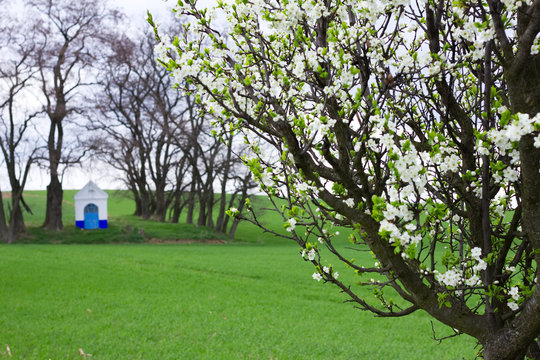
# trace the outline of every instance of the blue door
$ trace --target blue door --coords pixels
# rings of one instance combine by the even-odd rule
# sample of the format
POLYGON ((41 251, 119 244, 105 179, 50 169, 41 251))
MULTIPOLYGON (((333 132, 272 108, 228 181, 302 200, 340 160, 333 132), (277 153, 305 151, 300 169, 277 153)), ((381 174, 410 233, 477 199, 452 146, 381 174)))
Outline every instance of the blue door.
POLYGON ((99 228, 98 208, 95 204, 91 203, 84 208, 84 228, 87 229, 95 229, 99 228))

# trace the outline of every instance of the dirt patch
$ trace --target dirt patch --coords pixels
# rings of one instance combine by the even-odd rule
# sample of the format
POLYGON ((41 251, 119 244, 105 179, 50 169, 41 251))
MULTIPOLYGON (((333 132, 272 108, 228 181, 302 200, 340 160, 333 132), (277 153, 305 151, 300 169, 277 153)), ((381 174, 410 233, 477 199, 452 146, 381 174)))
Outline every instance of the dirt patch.
POLYGON ((165 239, 151 238, 148 242, 148 243, 155 244, 224 244, 228 243, 224 240, 218 239, 204 239, 200 240, 190 239, 165 239))
MULTIPOLYGON (((34 194, 23 193, 23 197, 28 197, 41 198, 45 198, 45 196, 38 195, 34 194)), ((2 198, 4 199, 11 198, 11 191, 7 192, 3 192, 2 194, 2 198)))

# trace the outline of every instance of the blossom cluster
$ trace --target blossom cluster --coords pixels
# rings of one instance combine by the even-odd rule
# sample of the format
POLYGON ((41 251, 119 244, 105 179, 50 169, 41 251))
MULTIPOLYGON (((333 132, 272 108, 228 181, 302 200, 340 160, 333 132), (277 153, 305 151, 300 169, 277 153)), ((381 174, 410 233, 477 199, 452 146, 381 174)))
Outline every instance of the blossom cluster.
POLYGON ((432 271, 436 274, 437 279, 442 285, 454 288, 462 285, 471 286, 478 286, 482 284, 480 276, 480 272, 486 269, 487 263, 481 258, 482 250, 477 247, 471 249, 469 258, 460 263, 465 266, 461 269, 454 266, 442 273, 436 270, 432 271), (474 263, 473 266, 466 267, 468 263, 474 263))
MULTIPOLYGON (((332 269, 325 266, 324 266, 322 270, 322 272, 325 276, 329 276, 331 275, 333 279, 337 280, 339 276, 339 274, 337 271, 333 271, 332 269)), ((316 272, 312 274, 312 278, 317 281, 319 281, 323 279, 323 274, 322 276, 321 272, 316 272)))
MULTIPOLYGON (((536 129, 540 128, 540 113, 532 117, 527 114, 519 113, 510 116, 510 110, 504 110, 503 116, 512 118, 512 121, 509 121, 508 124, 500 129, 492 129, 487 133, 487 137, 490 143, 498 149, 503 154, 511 154, 514 159, 515 153, 511 151, 516 148, 518 141, 524 136, 534 133, 536 129)), ((535 138, 535 147, 540 148, 540 133, 535 138)))
MULTIPOLYGON (((482 174, 473 167, 486 159, 494 164, 491 177, 496 185, 513 184, 519 179, 519 154, 516 143, 525 135, 535 134, 534 146, 540 149, 540 115, 512 114, 500 104, 492 110, 496 125, 492 130, 481 132, 481 114, 478 108, 478 71, 470 69, 484 55, 486 46, 495 36, 488 10, 485 19, 477 19, 460 0, 449 5, 450 20, 440 31, 452 31, 460 45, 443 47, 439 53, 432 53, 421 16, 416 21, 401 21, 397 14, 424 14, 426 1, 392 0, 346 0, 333 4, 321 0, 303 1, 251 0, 219 3, 214 9, 203 13, 191 2, 178 2, 175 13, 193 15, 183 28, 184 34, 173 41, 164 35, 155 49, 158 59, 169 66, 179 88, 186 83, 196 87, 198 99, 215 118, 218 126, 225 125, 244 135, 250 151, 243 159, 263 192, 306 206, 313 199, 323 210, 300 216, 291 212, 291 206, 283 207, 283 227, 290 237, 300 236, 297 228, 308 228, 307 216, 337 224, 351 212, 361 210, 379 223, 379 234, 405 259, 415 257, 416 249, 425 248, 424 241, 451 241, 460 236, 466 236, 468 226, 462 212, 448 204, 464 203, 462 198, 472 193, 479 199, 482 195, 482 174), (449 77, 456 79, 460 104, 471 117, 478 143, 475 149, 473 165, 465 164, 463 152, 455 139, 463 124, 455 124, 454 132, 447 130, 441 118, 447 110, 438 97, 431 94, 437 82, 449 77), (301 155, 310 159, 315 169, 309 180, 295 165, 301 155), (353 180, 345 187, 334 172, 342 164, 351 164, 343 169, 353 180), (342 202, 339 211, 320 203, 325 193, 342 202), (251 141, 255 137, 264 138, 260 142, 274 146, 276 151, 261 151, 259 142, 251 141), (329 23, 324 35, 313 20, 321 17, 329 23), (220 17, 226 20, 228 28, 223 32, 212 26, 220 17), (283 139, 283 128, 295 139, 288 144, 283 139), (455 177, 459 180, 459 199, 452 184, 455 177), (422 105, 418 99, 432 99, 430 105, 422 105), (455 195, 441 195, 437 187, 455 195), (296 149, 294 157, 288 147, 296 149)), ((482 254, 481 248, 473 248, 457 261, 447 265, 444 272, 432 271, 438 282, 445 287, 481 287, 488 254, 482 254)), ((512 190, 507 185, 490 201, 490 215, 504 225, 505 212, 511 207, 512 190)), ((320 263, 319 249, 313 247, 302 250, 302 257, 318 267, 312 279, 337 279, 338 273, 320 263)), ((516 308, 520 290, 514 286, 508 294, 512 300, 507 303, 511 309, 516 308)), ((319 243, 329 243, 330 230, 320 230, 319 243)), ((520 5, 521 1, 503 0, 507 12, 520 5)), ((229 209, 230 214, 237 215, 237 210, 229 209)))
POLYGON ((512 287, 508 293, 512 300, 509 300, 507 304, 510 309, 514 310, 514 311, 518 309, 519 307, 517 303, 520 297, 519 293, 519 289, 516 285, 516 287, 512 287))

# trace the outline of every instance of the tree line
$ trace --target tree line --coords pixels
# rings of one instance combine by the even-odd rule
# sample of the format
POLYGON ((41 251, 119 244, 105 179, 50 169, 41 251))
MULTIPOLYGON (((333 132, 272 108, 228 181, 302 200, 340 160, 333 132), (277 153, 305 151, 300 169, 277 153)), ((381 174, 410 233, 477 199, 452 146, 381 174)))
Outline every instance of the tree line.
POLYGON ((22 3, 23 10, 15 5, 5 7, 3 17, 12 19, 0 29, 0 45, 2 49, 0 73, 0 166, 9 179, 11 196, 2 199, 0 205, 0 236, 4 242, 14 242, 25 229, 23 212, 32 212, 24 200, 23 193, 31 169, 38 167, 46 171, 49 177, 44 228, 62 231, 63 176, 68 169, 81 165, 90 158, 98 159, 119 172, 123 183, 133 196, 136 206, 135 214, 143 218, 179 222, 183 213, 187 222, 212 227, 233 237, 237 225, 224 215, 227 208, 243 201, 253 187, 251 177, 241 169, 234 153, 242 152, 242 143, 233 138, 218 140, 212 136, 212 118, 201 113, 195 92, 180 93, 172 88, 174 82, 166 69, 156 64, 153 37, 148 31, 133 29, 121 13, 100 0, 90 0, 81 2, 33 0, 22 3))

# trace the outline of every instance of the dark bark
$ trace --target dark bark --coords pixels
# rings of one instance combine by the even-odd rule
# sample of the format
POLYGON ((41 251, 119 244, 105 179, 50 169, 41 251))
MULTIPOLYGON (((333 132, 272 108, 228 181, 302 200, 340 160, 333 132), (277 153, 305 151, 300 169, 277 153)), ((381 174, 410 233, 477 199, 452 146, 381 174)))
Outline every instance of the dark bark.
MULTIPOLYGON (((533 294, 517 317, 490 333, 484 345, 485 353, 485 358, 490 360, 523 359, 529 352, 529 358, 540 359, 538 351, 538 339, 540 335, 540 288, 536 286, 533 294)), ((532 135, 526 135, 521 139, 519 146, 521 165, 521 176, 522 226, 525 236, 524 241, 529 242, 530 246, 534 253, 536 263, 540 264, 540 199, 540 175, 539 171, 540 157, 540 149, 533 147, 534 140, 532 135)), ((507 55, 507 66, 505 70, 505 77, 508 83, 510 103, 514 113, 523 113, 533 115, 540 113, 540 56, 536 55, 529 57, 524 63, 518 58, 522 49, 518 49, 518 53, 513 57, 507 55)), ((535 22, 539 22, 540 9, 537 3, 535 11, 537 15, 535 22)), ((530 26, 536 27, 536 33, 538 33, 538 24, 529 23, 530 26)), ((526 26, 522 24, 522 31, 527 31, 526 26)), ((539 275, 539 267, 535 276, 539 275)))
POLYGON ((208 214, 207 210, 207 206, 209 202, 208 197, 209 199, 209 195, 206 191, 199 194, 199 212, 197 220, 197 226, 206 226, 207 224, 207 218, 208 214))
MULTIPOLYGON (((532 297, 528 299, 525 307, 516 318, 504 326, 500 326, 488 336, 484 344, 485 354, 485 359, 491 360, 524 359, 529 351, 529 358, 540 359, 537 349, 540 332, 540 288, 536 286, 532 297)), ((534 140, 532 135, 527 135, 522 138, 519 145, 521 163, 522 201, 522 225, 525 236, 525 241, 529 242, 535 254, 536 264, 540 263, 540 203, 540 175, 539 171, 540 157, 540 149, 533 147, 534 140)), ((538 97, 540 76, 540 70, 537 65, 540 59, 537 55, 525 68, 517 70, 510 70, 509 80, 510 98, 514 112, 537 114, 540 110, 540 97, 538 97)), ((539 272, 537 267, 537 277, 539 272)))
POLYGON ((58 168, 60 164, 60 160, 63 138, 63 128, 61 121, 57 122, 51 121, 51 124, 48 143, 49 167, 50 182, 47 187, 46 208, 46 213, 43 227, 52 230, 63 230, 62 213, 63 191, 61 183, 59 179, 58 168))
POLYGON ((54 230, 63 230, 62 215, 62 211, 63 191, 61 183, 57 180, 59 179, 51 177, 51 183, 47 187, 47 204, 44 224, 43 227, 47 229, 54 230))
POLYGON ((175 174, 176 181, 176 185, 174 189, 174 193, 172 203, 170 221, 174 223, 178 223, 183 209, 187 205, 187 201, 185 199, 185 190, 189 184, 184 184, 185 178, 188 173, 186 162, 187 162, 187 157, 183 157, 179 163, 176 168, 176 176, 175 174))
POLYGON ((188 208, 187 211, 186 223, 189 224, 193 224, 194 214, 195 204, 196 184, 194 180, 193 179, 190 186, 190 190, 188 194, 187 203, 188 208))
POLYGON ((3 241, 7 243, 11 243, 13 241, 12 240, 8 233, 9 228, 8 227, 6 221, 6 213, 5 215, 3 196, 1 190, 0 191, 0 237, 3 241))

